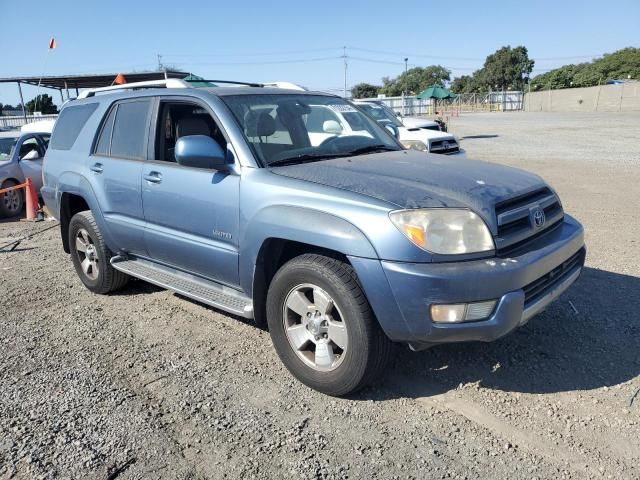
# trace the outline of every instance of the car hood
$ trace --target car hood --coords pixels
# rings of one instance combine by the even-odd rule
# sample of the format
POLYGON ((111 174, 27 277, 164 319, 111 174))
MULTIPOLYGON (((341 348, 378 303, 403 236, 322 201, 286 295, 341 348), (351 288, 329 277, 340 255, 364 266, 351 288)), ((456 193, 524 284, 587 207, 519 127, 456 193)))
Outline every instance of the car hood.
POLYGON ((435 130, 415 128, 408 128, 404 127, 399 129, 400 133, 400 140, 419 140, 427 142, 429 140, 455 140, 455 138, 452 134, 435 130))
POLYGON ((410 150, 399 151, 340 158, 310 163, 271 168, 272 172, 279 175, 333 187, 385 201, 399 208, 436 208, 440 207, 469 208, 482 216, 492 231, 496 232, 494 209, 496 203, 506 199, 545 186, 544 181, 536 175, 510 167, 462 158, 436 155, 410 150))
POLYGON ((402 117, 401 120, 405 127, 410 128, 414 128, 431 127, 439 125, 434 121, 423 118, 417 117, 402 117))

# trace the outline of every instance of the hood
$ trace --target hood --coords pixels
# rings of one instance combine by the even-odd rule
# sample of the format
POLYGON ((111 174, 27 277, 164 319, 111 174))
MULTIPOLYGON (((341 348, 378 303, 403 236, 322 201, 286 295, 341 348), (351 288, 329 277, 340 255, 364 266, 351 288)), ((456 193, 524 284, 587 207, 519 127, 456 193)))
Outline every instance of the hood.
POLYGON ((430 140, 455 140, 455 137, 450 133, 427 129, 413 128, 408 128, 404 127, 400 129, 400 140, 420 140, 426 143, 430 140))
POLYGON ((545 185, 544 181, 536 175, 514 168, 456 157, 429 154, 412 150, 397 151, 327 160, 311 163, 271 168, 272 172, 279 175, 333 187, 364 195, 388 202, 398 208, 435 208, 440 207, 469 208, 482 216, 492 231, 496 233, 494 205, 498 202, 545 185))
POLYGON ((429 127, 438 126, 438 124, 434 121, 423 118, 417 117, 402 117, 401 120, 405 127, 410 128, 416 128, 429 127))

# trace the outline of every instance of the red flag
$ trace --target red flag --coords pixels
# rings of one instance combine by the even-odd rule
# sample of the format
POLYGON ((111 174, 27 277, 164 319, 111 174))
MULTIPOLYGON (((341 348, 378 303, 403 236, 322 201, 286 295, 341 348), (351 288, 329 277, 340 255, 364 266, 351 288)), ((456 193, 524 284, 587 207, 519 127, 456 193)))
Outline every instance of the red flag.
POLYGON ((119 73, 116 77, 113 83, 113 84, 117 85, 121 85, 127 83, 125 76, 123 74, 119 73))
POLYGON ((56 46, 56 41, 54 37, 51 37, 50 41, 49 42, 49 49, 55 49, 57 45, 56 46))

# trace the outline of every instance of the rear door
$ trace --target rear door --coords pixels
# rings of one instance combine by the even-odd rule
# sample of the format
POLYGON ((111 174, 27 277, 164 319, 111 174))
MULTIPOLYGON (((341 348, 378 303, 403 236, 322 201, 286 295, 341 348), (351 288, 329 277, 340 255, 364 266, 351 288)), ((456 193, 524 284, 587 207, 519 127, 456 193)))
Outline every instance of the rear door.
POLYGON ((233 286, 238 285, 239 175, 233 171, 222 171, 182 166, 176 163, 174 155, 175 142, 182 137, 192 135, 205 135, 213 137, 229 155, 228 138, 210 108, 200 100, 187 97, 160 98, 156 104, 151 138, 155 141, 149 148, 149 160, 145 163, 142 174, 142 196, 146 223, 145 238, 149 256, 154 260, 233 286))
POLYGON ((105 116, 88 165, 92 187, 97 196, 103 215, 111 236, 117 244, 118 249, 135 254, 142 255, 146 254, 144 239, 144 220, 141 191, 141 177, 142 169, 147 152, 149 125, 152 99, 147 97, 121 101, 114 104, 105 116))

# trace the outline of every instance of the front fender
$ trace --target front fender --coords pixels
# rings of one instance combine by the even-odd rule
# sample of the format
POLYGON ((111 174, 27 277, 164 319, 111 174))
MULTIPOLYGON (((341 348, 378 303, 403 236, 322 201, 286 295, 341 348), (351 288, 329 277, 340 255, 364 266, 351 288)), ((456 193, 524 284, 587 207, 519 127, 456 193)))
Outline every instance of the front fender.
POLYGON ((249 220, 240 240, 240 280, 241 286, 245 292, 252 293, 253 274, 260 249, 266 240, 274 238, 299 242, 322 248, 333 250, 349 256, 369 258, 378 258, 378 254, 365 234, 351 223, 337 216, 318 210, 300 207, 281 205, 272 205, 259 211, 249 220))

